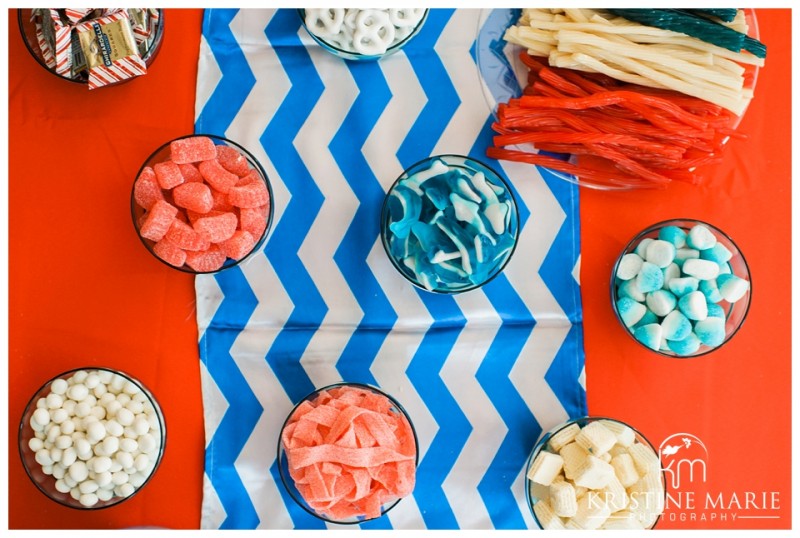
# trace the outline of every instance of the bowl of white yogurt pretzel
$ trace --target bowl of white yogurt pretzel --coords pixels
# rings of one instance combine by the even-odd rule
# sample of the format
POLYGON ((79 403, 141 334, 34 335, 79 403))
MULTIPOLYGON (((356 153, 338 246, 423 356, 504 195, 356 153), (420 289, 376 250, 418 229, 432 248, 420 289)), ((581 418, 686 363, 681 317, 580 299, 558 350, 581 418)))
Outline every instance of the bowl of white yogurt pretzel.
POLYGON ((422 8, 400 8, 372 9, 350 8, 306 8, 297 10, 303 24, 312 39, 328 52, 347 60, 376 60, 398 51, 417 35, 427 19, 429 9, 422 8))

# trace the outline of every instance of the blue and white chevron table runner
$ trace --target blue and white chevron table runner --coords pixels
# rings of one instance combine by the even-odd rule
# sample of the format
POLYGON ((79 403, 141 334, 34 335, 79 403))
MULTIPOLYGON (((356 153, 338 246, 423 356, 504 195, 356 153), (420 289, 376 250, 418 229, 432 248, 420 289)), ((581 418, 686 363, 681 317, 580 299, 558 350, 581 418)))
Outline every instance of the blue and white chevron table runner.
POLYGON ((219 274, 197 276, 196 286, 206 441, 202 528, 324 528, 324 524, 295 506, 281 484, 275 461, 279 429, 294 404, 317 387, 344 380, 377 385, 398 399, 409 412, 419 437, 420 459, 414 496, 403 499, 387 516, 360 526, 372 529, 458 529, 524 528, 534 526, 523 493, 524 465, 540 432, 586 412, 581 304, 578 281, 580 245, 577 187, 528 166, 485 159, 484 153, 491 140, 491 115, 476 62, 480 10, 432 10, 421 32, 402 51, 377 62, 347 62, 324 51, 308 37, 295 10, 246 10, 205 10, 197 83, 196 132, 221 134, 247 147, 265 167, 274 188, 275 222, 265 247, 244 263, 219 274), (406 167, 427 156, 445 153, 465 154, 485 161, 514 184, 522 222, 518 247, 504 273, 481 289, 452 297, 414 289, 391 265, 379 240, 379 215, 385 192, 406 167))

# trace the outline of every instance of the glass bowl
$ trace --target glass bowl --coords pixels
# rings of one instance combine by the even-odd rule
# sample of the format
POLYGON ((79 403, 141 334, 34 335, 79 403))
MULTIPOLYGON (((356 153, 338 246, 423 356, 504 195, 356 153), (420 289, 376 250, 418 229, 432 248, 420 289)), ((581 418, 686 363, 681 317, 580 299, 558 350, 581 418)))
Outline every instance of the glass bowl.
POLYGON ((212 134, 194 134, 180 137, 163 144, 146 159, 136 176, 131 196, 131 209, 133 222, 137 235, 151 254, 170 267, 192 274, 211 274, 238 265, 262 246, 270 231, 274 212, 272 187, 266 172, 256 158, 246 149, 234 141, 212 134), (198 154, 198 160, 191 165, 179 164, 180 173, 170 171, 176 168, 168 163, 164 169, 164 178, 176 173, 183 178, 183 183, 168 189, 160 187, 172 185, 173 181, 159 184, 154 171, 171 159, 173 144, 195 138, 211 140, 216 147, 219 161, 211 157, 210 163, 220 162, 224 164, 205 165, 202 161, 209 155, 198 154), (169 228, 163 236, 164 227, 156 225, 157 231, 147 230, 146 218, 154 197, 162 199, 170 205, 165 210, 168 220, 163 226, 169 228), (198 182, 208 188, 194 187, 187 191, 183 186, 198 182), (216 187, 199 172, 204 169, 214 180, 216 187), (197 224, 202 218, 218 217, 223 214, 223 218, 197 224), (227 150, 222 158, 220 147, 232 148, 235 152, 227 150), (174 215, 174 220, 183 222, 169 224, 169 214, 174 215), (252 190, 245 184, 259 182, 252 190), (214 205, 205 205, 211 199, 214 205))
POLYGON ((147 484, 160 465, 165 450, 166 438, 165 419, 157 401, 148 389, 132 376, 118 370, 99 367, 85 367, 64 372, 46 382, 32 397, 26 407, 19 424, 18 449, 26 473, 39 490, 50 499, 70 508, 89 510, 106 508, 121 503, 135 495, 147 484))
POLYGON ((495 278, 504 268, 513 255, 518 240, 519 216, 513 191, 502 177, 482 162, 461 155, 437 155, 422 160, 405 170, 388 191, 381 211, 381 237, 384 248, 394 267, 410 282, 421 289, 435 293, 454 294, 476 289, 495 278))
MULTIPOLYGON (((505 30, 517 23, 522 13, 521 8, 501 8, 497 9, 482 9, 478 20, 476 40, 476 61, 479 79, 483 81, 481 87, 487 107, 496 121, 497 117, 497 105, 520 97, 528 83, 529 68, 520 59, 519 54, 525 49, 521 46, 504 41, 505 30)), ((584 187, 598 190, 621 191, 636 189, 641 187, 623 181, 611 182, 593 181, 558 170, 536 165, 539 170, 558 179, 584 187)), ((748 35, 756 39, 761 39, 755 8, 742 8, 748 29, 748 35)), ((758 77, 759 67, 754 65, 741 65, 744 69, 744 88, 754 93, 758 77)), ((541 151, 545 155, 575 164, 578 160, 574 155, 541 151)), ((737 128, 746 112, 746 107, 741 115, 734 117, 731 128, 737 128)), ((508 148, 530 152, 532 148, 530 144, 522 144, 508 148)))
MULTIPOLYGON (((326 522, 338 524, 357 524, 381 517, 398 504, 403 497, 412 494, 419 457, 417 434, 409 415, 398 401, 378 388, 358 383, 337 383, 319 389, 304 397, 290 412, 281 429, 277 449, 277 461, 281 481, 293 500, 306 512, 326 522), (359 447, 368 450, 377 446, 371 434, 386 428, 387 423, 392 435, 401 428, 406 429, 403 438, 396 437, 390 441, 398 444, 395 454, 402 454, 402 462, 384 464, 374 479, 365 467, 356 462, 343 468, 335 455, 322 462, 308 464, 296 470, 290 470, 290 460, 299 457, 299 451, 324 447, 327 452, 337 444, 341 450, 356 454, 359 447), (394 490, 382 498, 376 496, 372 514, 361 510, 366 502, 361 495, 353 494, 354 502, 335 501, 339 507, 345 506, 344 512, 338 514, 338 509, 327 512, 323 506, 312 507, 315 501, 306 499, 300 488, 308 493, 320 484, 296 483, 292 473, 301 473, 303 468, 306 475, 312 469, 318 479, 336 477, 332 486, 338 499, 347 498, 347 492, 361 489, 352 483, 358 479, 363 487, 372 491, 383 483, 394 490), (319 424, 320 416, 331 420, 332 415, 334 421, 330 428, 319 424), (301 420, 310 411, 318 414, 314 420, 301 420), (330 432, 347 424, 347 429, 338 430, 338 435, 330 432), (286 444, 299 443, 288 450, 292 453, 287 453, 286 444), (314 426, 313 436, 305 426, 314 426), (338 483, 344 484, 342 491, 336 489, 338 483), (302 427, 304 434, 294 433, 302 427), (336 438, 323 438, 319 434, 336 438), (376 427, 374 420, 379 419, 376 427)), ((386 460, 392 462, 395 458, 386 460)))
MULTIPOLYGON (((730 340, 743 324, 749 310, 751 295, 750 273, 746 260, 732 239, 720 229, 703 221, 691 219, 673 219, 654 224, 636 235, 626 246, 618 258, 611 273, 611 298, 615 315, 628 334, 645 347, 664 356, 679 358, 697 357, 714 351, 730 340), (711 249, 697 250, 688 245, 675 249, 675 260, 662 271, 663 284, 660 289, 642 294, 642 287, 648 291, 658 283, 639 276, 624 280, 617 277, 639 264, 636 257, 648 262, 648 246, 661 237, 659 246, 669 249, 663 242, 681 244, 680 238, 697 226, 705 227, 717 241, 711 249), (691 281, 692 276, 685 272, 685 256, 698 257, 704 261, 715 261, 720 275, 713 279, 691 281), (670 335, 681 336, 674 341, 666 337, 670 335), (704 305, 699 301, 702 295, 706 300, 704 305), (643 317, 637 320, 638 313, 643 313, 643 317), (630 262, 634 266, 622 267, 630 262), (633 261, 622 262, 627 257, 633 261), (680 279, 670 284, 670 279, 680 279), (676 306, 669 310, 674 300, 676 306), (715 316, 722 321, 712 320, 715 316)), ((654 261, 664 260, 664 254, 653 246, 650 258, 654 261)), ((708 276, 697 272, 698 263, 693 261, 690 273, 708 276)), ((709 243, 693 242, 693 246, 705 246, 709 243)), ((653 267, 648 267, 657 279, 653 267)), ((708 264, 701 264, 708 270, 708 264)))
MULTIPOLYGON (((17 12, 18 26, 25 45, 33 58, 47 71, 60 79, 79 84, 88 85, 88 78, 85 73, 79 73, 75 76, 58 73, 54 67, 49 66, 44 54, 38 43, 36 25, 32 19, 34 8, 19 8, 17 12)), ((149 68, 155 60, 163 42, 164 28, 164 9, 156 9, 159 15, 158 20, 146 42, 146 51, 142 55, 145 65, 149 68)), ((112 86, 133 80, 138 77, 133 77, 109 84, 105 86, 112 86)))
MULTIPOLYGON (((333 39, 316 34, 308 25, 306 19, 306 13, 305 9, 298 9, 297 11, 304 27, 312 39, 316 42, 325 50, 337 56, 347 60, 366 61, 376 60, 394 53, 398 51, 406 45, 411 39, 418 34, 427 19, 429 10, 426 8, 418 22, 409 30, 405 27, 395 26, 395 30, 404 34, 401 38, 395 38, 392 42, 385 50, 372 54, 367 51, 360 52, 351 47, 346 47, 344 43, 340 43, 333 39)), ((346 9, 353 14, 349 16, 356 16, 358 12, 366 10, 351 8, 346 9)), ((341 35, 342 31, 336 34, 341 35)))
POLYGON ((664 509, 666 498, 666 481, 657 450, 638 430, 619 420, 596 416, 587 416, 570 420, 543 434, 532 450, 526 465, 525 492, 527 504, 537 525, 542 529, 654 529, 664 509), (606 480, 609 472, 616 478, 615 485, 606 480), (589 454, 596 458, 589 462, 589 454), (599 486, 605 480, 607 485, 599 486))

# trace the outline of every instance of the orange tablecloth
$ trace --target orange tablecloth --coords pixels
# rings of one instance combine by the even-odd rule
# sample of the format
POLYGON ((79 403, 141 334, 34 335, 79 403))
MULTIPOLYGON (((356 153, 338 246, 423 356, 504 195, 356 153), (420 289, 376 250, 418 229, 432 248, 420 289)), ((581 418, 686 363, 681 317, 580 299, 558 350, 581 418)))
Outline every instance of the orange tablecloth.
MULTIPOLYGON (((8 422, 9 528, 118 528, 147 525, 190 529, 199 527, 202 492, 204 436, 192 277, 170 269, 153 258, 137 240, 128 211, 132 179, 145 157, 162 142, 192 131, 196 73, 202 10, 167 9, 164 45, 147 75, 119 87, 91 92, 46 73, 27 53, 16 28, 16 10, 9 10, 9 397, 8 422), (74 511, 47 500, 26 477, 17 453, 17 426, 29 396, 51 376, 78 366, 113 366, 136 376, 157 395, 168 422, 167 451, 156 476, 140 494, 122 505, 94 512, 74 511)), ((740 127, 749 139, 730 141, 725 163, 713 170, 700 186, 674 185, 664 192, 605 193, 581 191, 582 283, 589 413, 617 417, 639 427, 656 446, 670 435, 685 432, 701 438, 708 449, 706 482, 699 487, 692 507, 688 495, 675 495, 660 528, 791 528, 791 268, 790 230, 791 214, 790 117, 791 16, 789 10, 757 10, 762 39, 770 49, 766 67, 761 70, 754 100, 740 127), (670 360, 646 351, 625 335, 611 311, 608 286, 610 270, 619 251, 635 233, 652 223, 677 216, 704 219, 726 231, 744 252, 753 276, 753 304, 743 329, 723 348, 696 360, 670 360), (760 506, 766 493, 770 506, 746 510, 746 491, 755 493, 760 506), (771 517, 732 519, 734 513, 771 517), (706 492, 714 501, 708 510, 706 492)))

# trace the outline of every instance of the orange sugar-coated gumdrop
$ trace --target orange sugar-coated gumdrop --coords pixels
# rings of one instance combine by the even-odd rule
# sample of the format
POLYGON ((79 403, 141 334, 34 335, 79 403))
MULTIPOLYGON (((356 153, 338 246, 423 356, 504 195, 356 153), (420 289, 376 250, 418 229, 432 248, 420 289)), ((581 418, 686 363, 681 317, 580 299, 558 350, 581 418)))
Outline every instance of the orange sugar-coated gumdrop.
POLYGON ((190 225, 176 218, 165 235, 164 238, 183 250, 192 251, 202 251, 208 249, 211 243, 207 238, 198 232, 190 225))
POLYGON ((194 163, 200 161, 212 160, 216 158, 217 150, 215 144, 210 138, 201 136, 195 136, 172 141, 170 144, 170 153, 172 161, 178 164, 194 163))
POLYGON ((269 202, 269 193, 266 186, 263 181, 259 180, 239 186, 238 185, 231 188, 228 194, 229 201, 235 206, 242 208, 252 208, 264 206, 269 202))
POLYGON ((219 243, 232 237, 237 228, 238 222, 238 217, 233 213, 227 212, 214 216, 210 216, 198 218, 193 224, 194 229, 204 236, 213 243, 219 243))
POLYGON ((222 167, 228 171, 235 174, 240 177, 247 175, 250 169, 246 158, 239 151, 232 147, 223 145, 217 146, 217 158, 222 167))
POLYGON ((226 259, 225 255, 217 245, 212 244, 206 251, 192 252, 187 251, 186 256, 186 264, 198 272, 212 272, 220 269, 223 265, 226 259))
POLYGON ((165 238, 153 245, 153 251, 158 257, 171 265, 178 267, 183 266, 186 260, 186 252, 169 240, 165 238))
POLYGON ((260 238, 266 229, 267 223, 267 218, 269 210, 269 204, 256 208, 241 208, 239 212, 240 218, 240 229, 250 232, 253 237, 260 238))
POLYGON ((178 165, 182 175, 187 183, 192 182, 202 182, 204 181, 202 176, 197 168, 194 164, 186 163, 184 164, 180 164, 178 165))
POLYGON ((185 180, 177 164, 171 161, 166 161, 164 162, 158 163, 153 166, 154 171, 159 184, 164 189, 171 189, 185 182, 185 180))
POLYGON ((215 189, 211 188, 211 192, 213 201, 212 209, 223 212, 229 212, 233 211, 234 207, 230 202, 228 198, 228 194, 223 193, 215 189))
POLYGON ((219 243, 220 247, 227 257, 235 260, 239 260, 243 258, 251 252, 256 243, 256 241, 250 233, 246 231, 237 230, 230 238, 219 243))
POLYGON ((175 219, 178 209, 165 201, 159 200, 153 205, 148 213, 146 218, 139 231, 142 237, 155 241, 160 241, 169 229, 175 219))
POLYGON ((212 209, 214 201, 211 190, 207 185, 203 183, 192 182, 181 184, 174 188, 173 193, 173 198, 176 205, 200 213, 207 213, 212 209))
POLYGON ((164 200, 164 195, 158 182, 154 170, 148 166, 143 168, 134 186, 134 199, 137 204, 148 211, 157 200, 164 200))
POLYGON ((201 162, 198 166, 198 169, 210 186, 219 191, 227 194, 230 190, 239 180, 238 176, 224 169, 216 159, 201 162))

